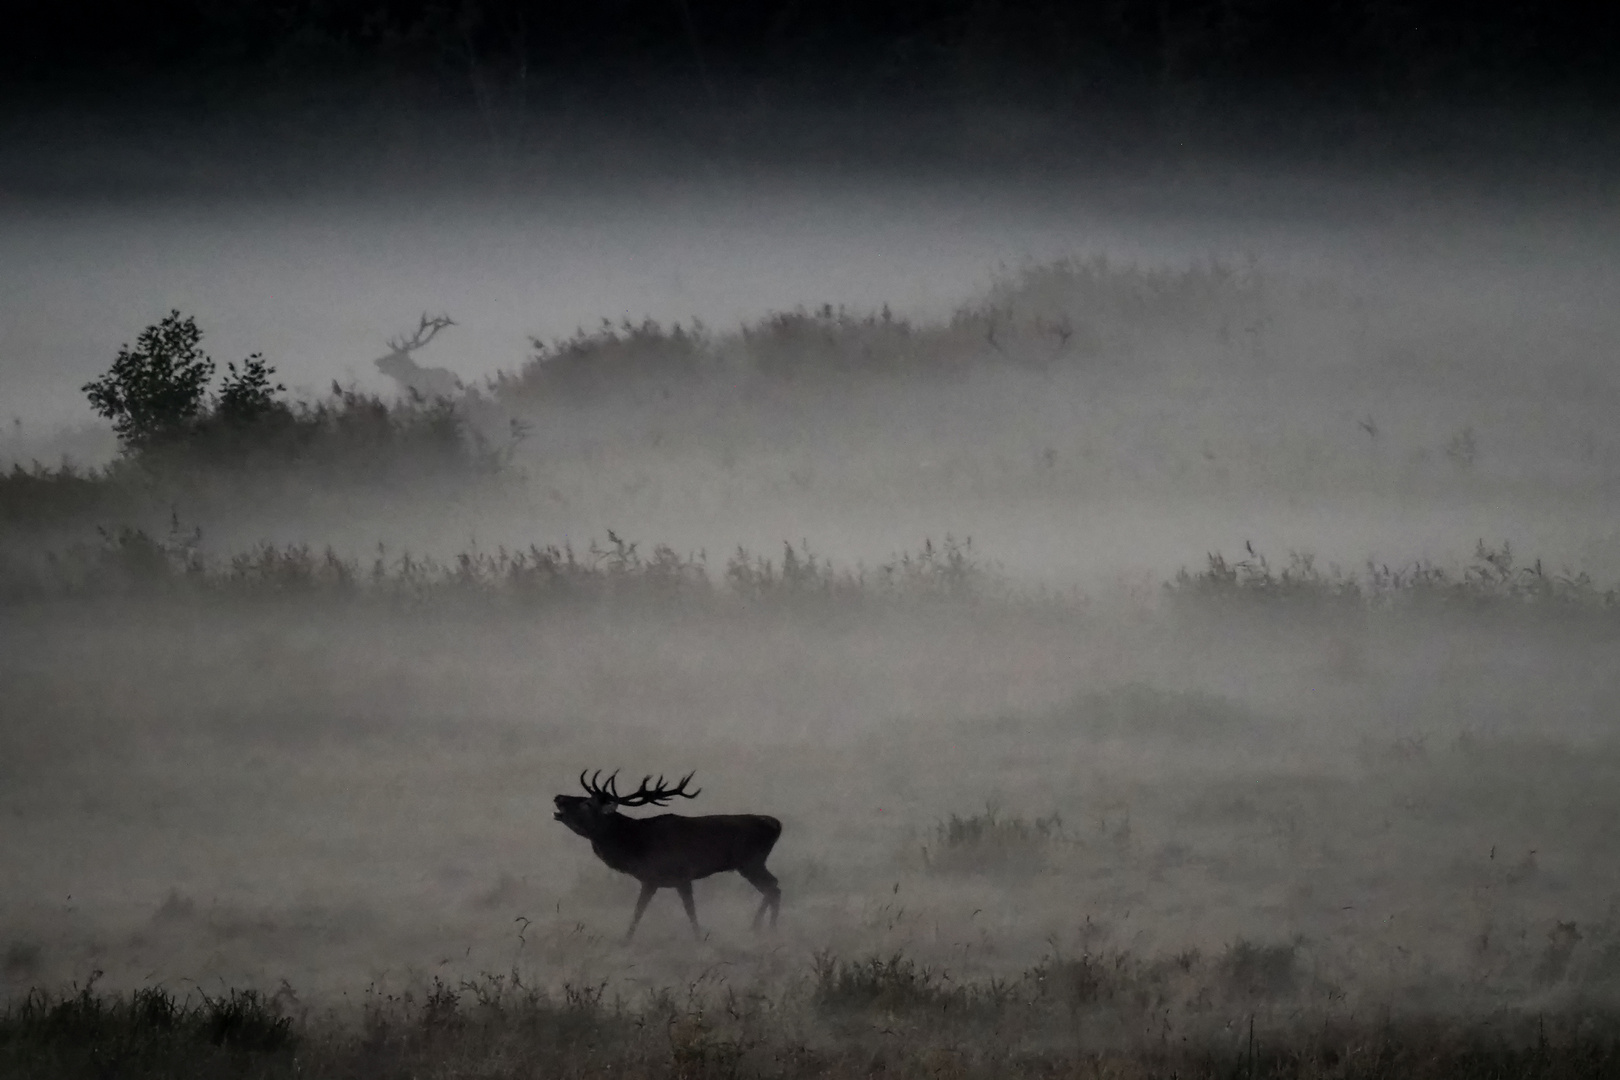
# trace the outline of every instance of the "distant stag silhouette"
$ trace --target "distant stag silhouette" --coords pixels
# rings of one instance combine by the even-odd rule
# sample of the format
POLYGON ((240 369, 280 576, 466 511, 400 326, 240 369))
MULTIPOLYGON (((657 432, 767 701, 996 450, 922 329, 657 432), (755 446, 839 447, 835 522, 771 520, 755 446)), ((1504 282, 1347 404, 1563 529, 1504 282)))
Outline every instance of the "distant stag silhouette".
POLYGON ((591 842, 594 853, 612 869, 631 875, 642 884, 626 939, 630 940, 652 896, 660 888, 674 888, 680 896, 695 936, 701 939, 691 882, 734 869, 764 895, 752 922, 756 931, 768 910, 772 928, 776 925, 780 902, 779 882, 764 865, 783 828, 777 818, 761 815, 716 815, 689 817, 673 814, 638 819, 619 814, 620 807, 663 806, 673 797, 694 798, 702 790, 687 792, 691 772, 670 789, 661 775, 651 788, 652 776, 645 777, 637 791, 623 796, 616 790, 616 772, 600 784, 600 769, 588 782, 583 771, 579 777, 586 796, 556 795, 556 819, 591 842))
POLYGON ((411 354, 424 347, 441 331, 447 327, 457 325, 446 315, 430 317, 425 312, 421 317, 418 328, 408 337, 402 335, 388 340, 389 354, 376 360, 375 365, 379 371, 393 379, 412 396, 427 401, 452 398, 462 390, 461 380, 448 369, 423 367, 414 360, 411 354))

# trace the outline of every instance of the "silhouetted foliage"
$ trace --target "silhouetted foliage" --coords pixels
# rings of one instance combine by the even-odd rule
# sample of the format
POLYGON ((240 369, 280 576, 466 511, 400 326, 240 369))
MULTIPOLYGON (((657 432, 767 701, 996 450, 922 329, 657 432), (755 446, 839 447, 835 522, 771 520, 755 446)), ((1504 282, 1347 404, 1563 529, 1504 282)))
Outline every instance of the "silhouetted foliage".
POLYGON ((285 386, 272 382, 274 371, 263 358, 262 354, 255 353, 245 359, 241 371, 232 363, 227 363, 227 374, 221 385, 214 414, 227 423, 240 425, 255 422, 283 407, 275 399, 275 394, 285 392, 285 386))
POLYGON ((201 532, 172 518, 166 534, 127 526, 98 530, 98 542, 74 545, 33 560, 7 561, 0 551, 0 598, 39 599, 52 597, 148 594, 181 597, 257 597, 299 595, 315 600, 366 599, 409 603, 474 601, 491 605, 533 608, 576 601, 706 607, 739 602, 752 607, 813 612, 860 605, 959 604, 1011 597, 996 570, 971 558, 966 546, 948 538, 942 548, 927 540, 918 552, 901 552, 875 569, 843 568, 786 544, 780 563, 738 548, 721 575, 711 575, 703 553, 684 555, 661 543, 644 556, 637 545, 609 531, 606 545, 594 540, 584 549, 553 545, 459 553, 449 561, 380 549, 370 563, 301 544, 265 544, 221 558, 201 554, 201 532))
POLYGON ((649 383, 669 384, 701 373, 712 362, 713 344, 700 324, 689 329, 677 324, 666 328, 648 318, 638 323, 626 319, 616 325, 605 319, 595 331, 579 330, 572 338, 550 343, 531 337, 532 355, 516 374, 498 373, 493 387, 498 395, 515 400, 536 397, 577 397, 597 394, 610 387, 622 388, 649 383))
MULTIPOLYGON (((1183 268, 1144 267, 1097 257, 1026 263, 999 271, 979 298, 959 306, 949 318, 914 322, 887 309, 863 313, 832 305, 773 312, 728 333, 712 333, 700 324, 664 326, 650 319, 612 323, 551 343, 531 338, 534 353, 515 373, 498 373, 491 386, 496 398, 514 404, 546 399, 609 398, 703 381, 859 387, 859 380, 936 377, 995 367, 1042 371, 1091 368, 1125 361, 1144 369, 1166 345, 1195 345, 1215 355, 1254 361, 1266 357, 1262 331, 1278 323, 1284 288, 1256 264, 1204 259, 1183 268)), ((1311 312, 1319 325, 1325 312, 1311 312)))
MULTIPOLYGON (((201 347, 203 335, 194 318, 175 311, 140 333, 134 347, 123 345, 109 371, 82 388, 95 412, 111 420, 122 447, 122 457, 101 469, 82 469, 66 461, 57 467, 15 465, 0 474, 0 524, 23 528, 112 521, 150 521, 153 510, 163 514, 182 494, 190 505, 238 505, 245 499, 261 504, 295 477, 312 488, 361 488, 447 478, 461 480, 492 477, 503 469, 510 454, 489 446, 463 415, 461 401, 410 399, 395 402, 334 383, 329 399, 288 403, 277 396, 286 391, 262 353, 228 365, 214 393, 208 392, 217 368, 201 347)), ((512 440, 522 437, 522 425, 512 425, 512 440)))
POLYGON ((270 1000, 256 991, 231 990, 215 998, 203 994, 181 1000, 162 987, 142 987, 126 995, 102 994, 92 981, 72 995, 58 996, 36 990, 9 1004, 0 1014, 0 1071, 9 1076, 94 1077, 241 1076, 251 1056, 292 1065, 285 1053, 297 1042, 290 1017, 281 1016, 270 1000))
POLYGON ((1482 612, 1491 609, 1602 613, 1620 610, 1620 587, 1603 588, 1585 572, 1550 572, 1539 558, 1527 566, 1518 562, 1509 543, 1493 549, 1479 540, 1471 562, 1458 571, 1426 561, 1395 567, 1370 561, 1360 574, 1332 565, 1324 571, 1308 553, 1291 552, 1286 566, 1279 570, 1250 545, 1245 559, 1229 560, 1219 552, 1208 554, 1206 569, 1194 574, 1183 567, 1164 588, 1175 602, 1219 610, 1260 605, 1267 609, 1283 603, 1300 609, 1349 610, 1414 606, 1482 612))
POLYGON ((175 310, 158 323, 142 331, 133 349, 124 344, 108 373, 82 387, 94 409, 100 415, 110 420, 126 451, 138 451, 182 437, 204 411, 207 387, 215 371, 214 363, 200 348, 202 334, 194 319, 175 310))
POLYGON ((242 0, 224 5, 172 0, 156 6, 66 0, 22 6, 0 58, 88 71, 112 62, 132 71, 185 70, 403 72, 517 81, 529 77, 596 79, 635 75, 641 82, 690 80, 699 67, 711 83, 748 88, 875 87, 923 96, 964 89, 1162 94, 1179 86, 1246 87, 1284 84, 1298 91, 1335 90, 1374 104, 1460 88, 1494 90, 1578 84, 1614 88, 1612 57, 1620 28, 1605 5, 1529 4, 1507 0, 1423 4, 1370 0, 1309 4, 1280 0, 1210 3, 1183 0, 1112 0, 1108 3, 1069 3, 1058 0, 834 0, 816 4, 740 4, 711 0, 618 0, 610 4, 547 5, 534 0, 344 0, 242 0))

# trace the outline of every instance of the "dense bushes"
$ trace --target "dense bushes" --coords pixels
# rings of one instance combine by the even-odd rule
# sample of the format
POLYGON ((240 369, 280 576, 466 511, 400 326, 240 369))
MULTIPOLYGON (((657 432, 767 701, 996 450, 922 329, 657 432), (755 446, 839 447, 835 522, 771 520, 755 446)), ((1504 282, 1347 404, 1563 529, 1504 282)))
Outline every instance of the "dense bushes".
POLYGON ((14 464, 8 473, 0 473, 0 524, 10 528, 49 527, 76 521, 137 521, 181 499, 192 504, 268 497, 286 488, 341 490, 437 479, 478 480, 498 474, 507 458, 467 421, 462 403, 413 397, 394 402, 333 383, 330 396, 314 401, 285 402, 273 368, 258 353, 226 366, 225 377, 210 391, 217 366, 201 348, 202 334, 194 319, 175 311, 141 332, 134 347, 123 345, 108 372, 83 388, 93 409, 111 422, 120 442, 121 456, 103 468, 14 464))
POLYGON ((1094 367, 1109 357, 1139 366, 1153 362, 1151 347, 1190 343, 1249 356, 1259 351, 1258 334, 1276 329, 1278 284, 1251 264, 1236 268, 1213 258, 1182 269, 1146 269, 1098 258, 1027 264, 1000 272, 981 297, 958 308, 947 320, 918 322, 895 316, 887 307, 865 314, 830 306, 772 313, 728 334, 714 334, 701 325, 664 327, 653 321, 610 323, 551 344, 533 339, 534 354, 517 372, 497 375, 490 387, 498 400, 515 405, 555 399, 571 400, 698 380, 785 382, 859 387, 863 379, 948 375, 980 365, 1045 369, 1068 366, 1094 367))
POLYGON ((140 333, 135 347, 122 346, 109 371, 83 388, 94 411, 112 422, 125 458, 149 473, 167 474, 199 469, 242 468, 315 470, 333 477, 371 480, 396 472, 487 471, 497 463, 449 400, 412 398, 394 405, 334 383, 330 401, 288 403, 277 398, 286 388, 273 381, 276 372, 259 353, 227 366, 227 374, 212 395, 208 389, 217 367, 201 347, 202 334, 194 319, 175 311, 140 333))

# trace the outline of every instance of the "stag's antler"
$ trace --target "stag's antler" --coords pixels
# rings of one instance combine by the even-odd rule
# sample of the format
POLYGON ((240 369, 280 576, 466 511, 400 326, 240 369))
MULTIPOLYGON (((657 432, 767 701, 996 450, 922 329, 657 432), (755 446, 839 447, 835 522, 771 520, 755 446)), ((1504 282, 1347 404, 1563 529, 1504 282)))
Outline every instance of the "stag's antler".
POLYGON ((701 793, 702 788, 689 792, 685 790, 695 773, 688 773, 673 789, 667 786, 664 777, 660 774, 655 784, 649 788, 652 778, 650 774, 644 778, 636 792, 626 795, 619 793, 616 786, 617 769, 605 781, 601 779, 601 770, 597 770, 587 781, 584 770, 580 775, 581 786, 592 797, 622 806, 666 805, 673 797, 694 798, 701 793))
POLYGON ((443 329, 457 324, 447 315, 430 317, 425 311, 421 316, 418 328, 407 338, 402 335, 388 340, 386 345, 397 353, 410 353, 427 345, 443 329))
POLYGON ((612 802, 620 801, 615 785, 615 780, 618 770, 609 776, 605 783, 598 783, 601 775, 601 770, 597 770, 587 782, 584 770, 580 775, 580 781, 584 790, 591 796, 612 802))
POLYGON ((696 773, 689 773, 673 788, 668 788, 661 773, 653 789, 648 786, 652 779, 650 775, 643 778, 639 790, 629 795, 619 796, 615 793, 616 800, 621 806, 666 805, 671 798, 678 796, 690 799, 700 794, 702 789, 690 792, 684 789, 696 773))

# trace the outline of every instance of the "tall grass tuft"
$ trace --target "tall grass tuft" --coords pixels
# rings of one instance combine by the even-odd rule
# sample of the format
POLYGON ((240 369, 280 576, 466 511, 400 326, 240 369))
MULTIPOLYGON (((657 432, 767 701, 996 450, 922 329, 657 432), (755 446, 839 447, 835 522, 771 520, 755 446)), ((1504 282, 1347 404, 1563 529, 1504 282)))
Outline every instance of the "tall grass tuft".
POLYGON ((1516 607, 1611 613, 1620 607, 1620 589, 1599 587, 1586 572, 1550 573, 1538 559, 1528 565, 1518 562, 1509 543, 1493 548, 1479 540, 1470 563, 1454 570, 1425 561, 1398 568, 1369 561, 1362 573, 1348 572, 1336 566, 1323 570, 1309 554, 1293 552, 1284 567, 1275 569, 1265 555, 1248 548, 1248 558, 1230 561, 1220 553, 1209 553, 1204 570, 1195 573, 1183 568, 1164 587, 1169 598, 1182 606, 1246 607, 1250 606, 1353 610, 1406 607, 1476 610, 1516 607))
POLYGON ((61 995, 34 991, 0 1007, 0 1075, 18 1080, 187 1077, 323 1080, 358 1077, 616 1076, 629 1078, 870 1076, 913 1077, 1085 1076, 1270 1077, 1310 1080, 1389 1080, 1393 1078, 1609 1077, 1620 1074, 1620 1014, 1597 1005, 1549 1005, 1534 1012, 1498 1011, 1487 1016, 1409 1015, 1380 1006, 1363 1015, 1310 992, 1295 975, 1294 947, 1237 943, 1211 962, 1194 951, 1160 958, 1120 953, 1048 958, 1014 979, 957 978, 899 952, 848 959, 818 951, 802 979, 740 991, 719 975, 681 990, 651 987, 633 1000, 606 996, 605 987, 566 985, 557 993, 537 988, 515 971, 452 983, 441 980, 394 996, 368 992, 352 1014, 283 1016, 274 999, 247 990, 179 999, 160 987, 105 994, 91 985, 61 995))
POLYGON ((930 842, 923 847, 924 863, 931 872, 945 874, 1028 875, 1044 869, 1053 850, 1063 839, 1061 817, 1057 814, 1029 819, 1018 816, 1004 816, 994 807, 987 807, 983 812, 966 816, 954 814, 935 824, 930 842))
POLYGON ((870 1011, 880 1013, 921 1012, 943 1012, 964 1007, 971 1000, 967 988, 950 984, 944 974, 916 963, 902 953, 853 961, 842 960, 825 951, 814 956, 814 1003, 823 1011, 841 1013, 870 1011))
POLYGON ((359 601, 395 604, 476 603, 525 608, 568 602, 680 604, 701 608, 724 603, 809 608, 836 603, 958 603, 1000 594, 1005 589, 994 570, 972 558, 967 543, 926 541, 918 551, 901 553, 874 570, 841 568, 801 547, 786 544, 779 562, 738 548, 719 575, 711 573, 705 553, 683 554, 661 543, 648 550, 609 531, 606 543, 592 540, 586 548, 538 544, 519 549, 462 552, 447 561, 379 548, 369 562, 300 544, 265 544, 222 558, 203 553, 200 530, 187 531, 173 517, 168 534, 158 537, 135 527, 100 531, 98 543, 75 545, 31 559, 0 554, 0 598, 14 601, 140 595, 196 600, 300 597, 312 601, 359 601))
POLYGON ((229 991, 217 997, 202 995, 180 999, 161 987, 139 988, 125 996, 99 993, 92 981, 75 993, 59 996, 34 990, 0 1012, 0 1073, 9 1077, 86 1077, 239 1076, 264 1071, 250 1059, 270 1059, 272 1066, 290 1064, 289 1056, 299 1043, 290 1018, 280 1014, 271 1001, 255 991, 229 991))

